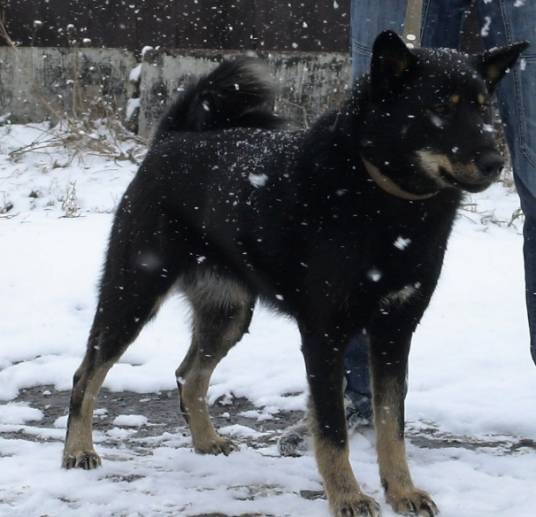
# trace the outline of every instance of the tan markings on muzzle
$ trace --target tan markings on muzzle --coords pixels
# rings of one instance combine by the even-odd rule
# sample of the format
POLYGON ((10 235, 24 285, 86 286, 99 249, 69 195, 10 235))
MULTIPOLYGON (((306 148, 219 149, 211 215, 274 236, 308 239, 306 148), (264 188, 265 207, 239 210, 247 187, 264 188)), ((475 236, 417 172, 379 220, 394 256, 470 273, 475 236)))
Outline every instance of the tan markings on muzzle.
POLYGON ((443 184, 444 183, 440 176, 440 168, 442 168, 452 175, 454 169, 453 165, 449 158, 445 154, 437 153, 426 150, 419 150, 417 153, 421 166, 428 175, 443 184))
POLYGON ((453 163, 446 155, 425 150, 417 151, 421 165, 427 174, 436 180, 440 184, 445 185, 449 184, 441 177, 440 171, 441 167, 445 171, 455 180, 472 184, 479 184, 481 173, 478 167, 474 161, 466 163, 457 162, 453 163))

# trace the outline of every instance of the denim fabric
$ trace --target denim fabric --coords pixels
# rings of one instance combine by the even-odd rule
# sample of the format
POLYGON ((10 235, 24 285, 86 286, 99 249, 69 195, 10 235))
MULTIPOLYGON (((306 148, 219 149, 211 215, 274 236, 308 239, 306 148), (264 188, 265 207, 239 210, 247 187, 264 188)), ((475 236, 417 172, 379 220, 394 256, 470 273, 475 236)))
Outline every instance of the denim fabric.
POLYGON ((368 72, 369 68, 372 44, 377 34, 384 30, 389 29, 401 34, 404 28, 404 21, 406 6, 406 0, 352 0, 351 7, 352 71, 353 77, 356 78, 368 72))
POLYGON ((371 393, 368 354, 368 339, 366 334, 360 333, 350 340, 345 356, 346 383, 345 394, 351 403, 352 407, 347 409, 347 415, 355 411, 360 418, 369 420, 372 415, 371 393))
MULTIPOLYGON (((536 0, 521 2, 517 0, 477 0, 477 7, 482 31, 484 48, 491 48, 525 40, 532 44, 523 54, 521 61, 501 82, 497 91, 499 106, 511 155, 515 180, 517 185, 525 218, 524 229, 524 254, 527 307, 531 340, 531 353, 536 364, 536 0)), ((352 72, 354 79, 367 72, 369 68, 372 44, 377 34, 387 28, 403 33, 406 8, 406 0, 351 0, 351 32, 352 72)), ((421 33, 422 46, 458 48, 462 28, 471 0, 423 0, 423 11, 421 33)), ((347 377, 347 395, 355 390, 357 400, 362 400, 363 394, 367 394, 370 400, 367 342, 363 338, 357 337, 348 344, 346 359, 347 377)))
POLYGON ((500 84, 497 93, 502 118, 505 123, 505 131, 511 155, 515 180, 525 218, 523 231, 524 235, 524 252, 526 297, 532 357, 536 365, 536 2, 532 0, 521 2, 513 0, 495 0, 491 2, 480 0, 478 6, 481 23, 489 22, 489 34, 483 38, 486 49, 524 40, 528 41, 531 45, 523 54, 521 61, 500 84))
POLYGON ((521 201, 521 206, 525 215, 525 219, 523 231, 524 237, 524 243, 523 250, 525 266, 525 278, 526 300, 531 343, 531 355, 536 365, 536 205, 534 197, 520 179, 516 177, 517 188, 521 201))

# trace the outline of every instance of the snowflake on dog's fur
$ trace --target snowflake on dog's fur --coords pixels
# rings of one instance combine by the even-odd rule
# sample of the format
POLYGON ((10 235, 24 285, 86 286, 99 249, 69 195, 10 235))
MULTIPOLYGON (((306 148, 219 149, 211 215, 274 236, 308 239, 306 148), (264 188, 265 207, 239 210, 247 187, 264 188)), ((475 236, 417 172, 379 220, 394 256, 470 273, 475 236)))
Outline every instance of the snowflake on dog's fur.
POLYGON ((377 269, 376 268, 372 268, 367 272, 367 276, 370 280, 374 282, 378 282, 382 277, 382 273, 377 269))
POLYGON ((395 240, 393 244, 397 249, 402 250, 406 249, 411 243, 411 239, 402 237, 403 236, 398 236, 396 240, 395 240))

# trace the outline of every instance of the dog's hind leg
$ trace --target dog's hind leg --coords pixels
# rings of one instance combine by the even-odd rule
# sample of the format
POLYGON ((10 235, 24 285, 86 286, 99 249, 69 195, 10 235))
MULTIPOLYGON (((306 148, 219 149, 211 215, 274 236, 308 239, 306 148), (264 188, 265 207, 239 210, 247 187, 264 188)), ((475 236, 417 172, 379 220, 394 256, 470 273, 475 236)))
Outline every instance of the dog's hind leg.
POLYGON ((88 341, 86 354, 80 366, 74 375, 63 458, 63 467, 68 468, 77 467, 87 469, 96 468, 100 463, 100 459, 94 450, 92 440, 92 417, 95 400, 106 375, 109 370, 135 338, 145 323, 155 314, 161 300, 176 280, 178 268, 178 262, 172 251, 174 246, 168 239, 170 232, 166 231, 166 225, 150 219, 150 214, 143 212, 147 227, 133 219, 135 212, 132 207, 124 203, 122 208, 131 211, 127 214, 120 208, 112 234, 100 291, 99 301, 88 341))
POLYGON ((404 435, 404 404, 407 364, 411 338, 414 327, 411 322, 416 320, 406 314, 399 318, 386 312, 384 316, 379 317, 370 331, 370 360, 372 373, 374 416, 377 439, 377 447, 380 475, 386 494, 386 498, 396 512, 406 515, 424 515, 432 517, 438 513, 438 509, 428 494, 416 488, 413 484, 407 462, 404 435))
POLYGON ((206 274, 185 285, 184 289, 193 306, 192 339, 188 353, 176 371, 179 399, 181 410, 191 429, 193 445, 196 452, 214 454, 228 454, 235 448, 231 441, 218 435, 210 419, 206 399, 211 374, 219 362, 227 353, 232 346, 237 343, 248 329, 253 311, 255 299, 247 290, 236 283, 210 274, 206 274))
POLYGON ((94 403, 107 372, 120 357, 127 347, 136 337, 143 326, 155 312, 162 296, 164 296, 171 285, 171 281, 153 284, 148 277, 146 286, 137 279, 135 288, 126 274, 120 284, 103 286, 101 297, 88 341, 86 354, 80 366, 74 375, 63 461, 63 466, 67 468, 78 467, 86 469, 96 468, 101 462, 93 447, 92 440, 92 419, 94 403))
POLYGON ((86 354, 80 366, 74 376, 71 397, 62 465, 67 469, 75 467, 86 469, 93 469, 100 465, 101 461, 93 447, 92 436, 92 421, 94 402, 107 373, 113 362, 104 362, 99 359, 98 345, 93 344, 99 342, 90 337, 86 354))

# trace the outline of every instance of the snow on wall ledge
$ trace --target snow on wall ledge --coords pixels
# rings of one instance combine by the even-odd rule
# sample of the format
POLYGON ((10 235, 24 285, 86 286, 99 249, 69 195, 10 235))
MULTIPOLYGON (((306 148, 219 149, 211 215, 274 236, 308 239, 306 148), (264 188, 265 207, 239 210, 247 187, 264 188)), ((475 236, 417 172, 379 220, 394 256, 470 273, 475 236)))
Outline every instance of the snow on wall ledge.
MULTIPOLYGON (((136 96, 138 85, 140 96, 138 133, 144 137, 149 137, 153 126, 167 104, 193 76, 206 73, 224 58, 238 55, 238 51, 162 49, 145 51, 140 72, 134 52, 109 48, 76 48, 0 47, 0 116, 17 123, 39 122, 60 116, 77 116, 89 112, 97 116, 111 113, 102 111, 103 104, 124 120, 130 98, 136 96), (133 68, 137 71, 135 81, 131 80, 133 68)), ((289 118, 298 126, 306 126, 326 109, 335 105, 345 96, 350 83, 350 62, 347 53, 327 52, 273 52, 257 55, 270 65, 281 86, 275 109, 289 118)))

